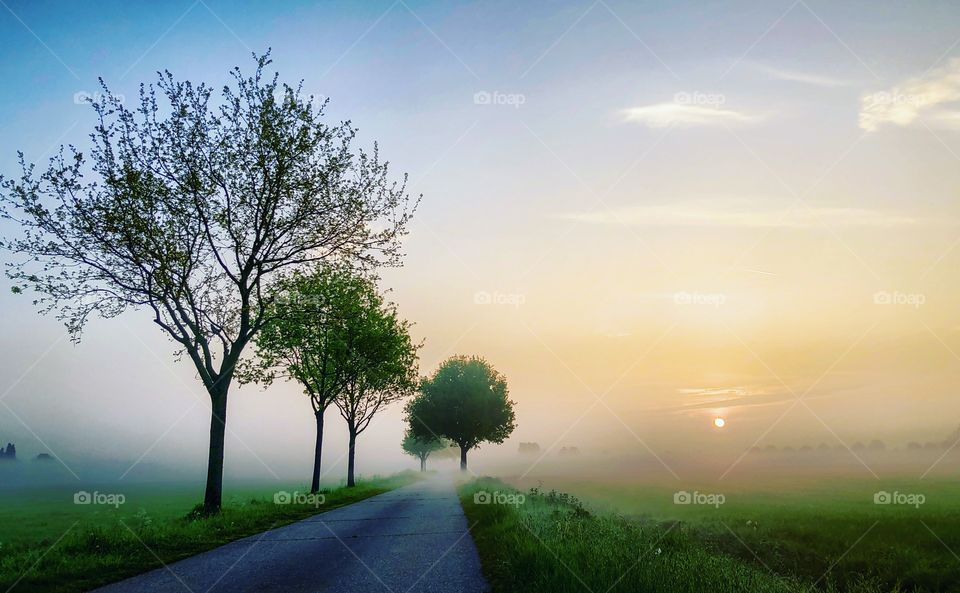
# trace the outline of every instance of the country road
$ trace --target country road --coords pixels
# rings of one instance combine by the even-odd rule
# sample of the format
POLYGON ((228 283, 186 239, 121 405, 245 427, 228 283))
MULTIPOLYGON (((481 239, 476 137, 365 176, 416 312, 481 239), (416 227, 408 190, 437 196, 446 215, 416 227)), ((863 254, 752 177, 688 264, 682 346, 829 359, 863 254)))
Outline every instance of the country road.
POLYGON ((481 573, 479 558, 452 482, 438 477, 395 490, 282 527, 240 540, 156 570, 98 589, 96 593, 223 592, 479 593, 488 590, 481 573))

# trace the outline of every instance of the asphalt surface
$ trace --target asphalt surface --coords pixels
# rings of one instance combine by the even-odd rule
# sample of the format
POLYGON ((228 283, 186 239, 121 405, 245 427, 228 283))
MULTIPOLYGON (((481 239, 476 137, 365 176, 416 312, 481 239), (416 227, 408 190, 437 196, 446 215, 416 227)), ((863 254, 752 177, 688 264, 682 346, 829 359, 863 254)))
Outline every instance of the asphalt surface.
POLYGON ((398 489, 279 528, 246 538, 150 572, 98 589, 96 593, 221 592, 479 593, 489 590, 480 570, 480 561, 452 482, 437 477, 398 489))

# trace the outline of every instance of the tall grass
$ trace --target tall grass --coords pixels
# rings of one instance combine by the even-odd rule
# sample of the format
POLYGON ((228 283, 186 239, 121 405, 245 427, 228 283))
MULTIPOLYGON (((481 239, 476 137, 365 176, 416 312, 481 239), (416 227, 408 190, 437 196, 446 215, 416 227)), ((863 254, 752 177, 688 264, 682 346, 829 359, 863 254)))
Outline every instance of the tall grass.
MULTIPOLYGON (((687 526, 679 522, 660 523, 633 521, 611 514, 595 514, 584 508, 580 501, 569 495, 532 489, 521 504, 476 503, 475 495, 482 492, 517 492, 503 483, 489 478, 466 483, 460 490, 460 497, 480 553, 484 571, 495 593, 700 593, 782 593, 812 590, 815 583, 792 575, 777 575, 760 565, 714 551, 697 537, 687 526)), ((846 590, 850 593, 877 593, 882 590, 868 579, 851 580, 846 590)), ((820 581, 819 590, 834 591, 832 583, 820 581)))
MULTIPOLYGON (((825 589, 827 580, 840 592, 862 589, 864 580, 872 581, 880 591, 900 590, 936 593, 960 591, 960 532, 960 484, 956 480, 903 478, 867 479, 825 477, 817 479, 735 482, 722 484, 726 502, 719 506, 674 503, 676 484, 622 480, 618 482, 598 480, 548 479, 549 486, 573 493, 595 508, 626 517, 633 522, 668 524, 679 520, 687 533, 715 553, 733 556, 766 570, 818 583, 818 588, 825 589), (875 504, 874 495, 879 491, 924 494, 924 504, 875 504)), ((718 484, 687 484, 688 491, 717 492, 718 484)))

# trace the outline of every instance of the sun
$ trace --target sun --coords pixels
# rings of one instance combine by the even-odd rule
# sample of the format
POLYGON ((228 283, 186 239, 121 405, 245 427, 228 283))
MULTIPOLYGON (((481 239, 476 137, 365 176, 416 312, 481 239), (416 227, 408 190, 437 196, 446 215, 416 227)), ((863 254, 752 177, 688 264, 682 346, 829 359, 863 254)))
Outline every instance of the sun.
POLYGON ((724 428, 726 423, 725 419, 721 417, 716 417, 713 421, 714 426, 717 428, 724 428))

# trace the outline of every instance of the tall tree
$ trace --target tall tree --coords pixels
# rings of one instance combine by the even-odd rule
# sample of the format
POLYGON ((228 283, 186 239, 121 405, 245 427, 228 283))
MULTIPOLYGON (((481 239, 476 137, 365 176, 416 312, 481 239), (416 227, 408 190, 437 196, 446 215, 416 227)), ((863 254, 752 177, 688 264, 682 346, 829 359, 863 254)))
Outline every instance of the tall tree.
POLYGON ((337 261, 354 267, 398 264, 400 242, 416 204, 405 194, 405 180, 392 182, 376 148, 369 154, 353 147, 355 131, 349 122, 330 125, 323 122, 323 109, 295 88, 265 74, 270 54, 257 57, 254 75, 245 77, 237 67, 216 101, 213 86, 176 80, 170 72, 161 73, 156 83, 141 87, 138 106, 130 110, 104 84, 104 100, 91 103, 99 119, 92 133, 89 157, 72 147, 60 150, 40 176, 20 153, 21 175, 17 178, 0 178, 0 211, 20 232, 3 240, 1 245, 22 257, 8 271, 16 292, 33 289, 42 312, 57 311, 76 341, 90 316, 113 317, 130 308, 147 308, 157 324, 193 362, 212 404, 204 510, 215 513, 221 506, 224 444, 228 393, 241 352, 268 320, 271 282, 285 272, 320 261, 337 261))
POLYGON ((421 440, 411 435, 408 430, 403 440, 401 446, 405 453, 419 459, 421 472, 426 472, 426 462, 432 453, 439 451, 446 451, 451 446, 449 442, 443 439, 432 438, 428 440, 421 440))
POLYGON ((351 271, 327 266, 319 266, 308 272, 297 271, 275 285, 276 294, 269 312, 271 320, 256 336, 256 357, 243 361, 237 370, 240 382, 257 382, 267 386, 277 379, 295 380, 300 383, 309 398, 315 419, 316 431, 311 492, 319 491, 325 412, 345 385, 347 360, 346 339, 349 325, 360 318, 360 307, 369 284, 351 271))
POLYGON ((357 437, 366 430, 376 413, 381 409, 414 393, 417 385, 417 352, 420 345, 414 344, 409 334, 410 323, 399 317, 395 305, 385 302, 371 281, 359 304, 356 317, 348 324, 344 340, 347 356, 344 387, 335 399, 335 404, 348 427, 348 465, 347 486, 355 486, 355 454, 357 437))
POLYGON ((420 395, 409 402, 406 409, 411 434, 419 439, 448 438, 461 448, 461 470, 467 471, 467 452, 483 442, 502 443, 515 429, 514 401, 509 400, 506 379, 481 357, 454 356, 445 361, 432 376, 422 382, 420 395))

